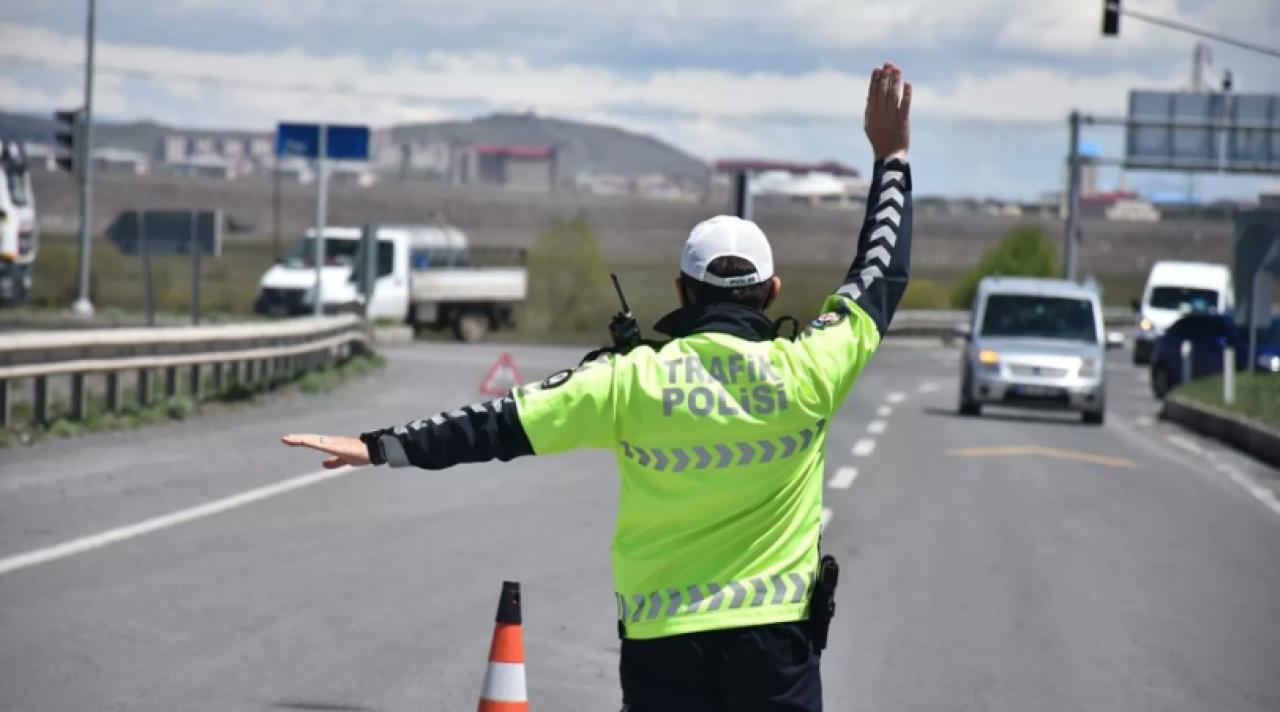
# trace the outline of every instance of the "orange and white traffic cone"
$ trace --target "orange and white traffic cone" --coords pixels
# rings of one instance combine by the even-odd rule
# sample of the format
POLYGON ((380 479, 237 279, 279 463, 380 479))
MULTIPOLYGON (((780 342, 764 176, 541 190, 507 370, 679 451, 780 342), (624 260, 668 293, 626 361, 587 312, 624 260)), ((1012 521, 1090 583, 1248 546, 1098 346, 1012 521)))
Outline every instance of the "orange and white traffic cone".
POLYGON ((526 684, 521 618, 520 584, 516 582, 504 582, 502 592, 497 611, 495 629, 489 655, 489 661, 477 712, 528 712, 528 702, 526 684))

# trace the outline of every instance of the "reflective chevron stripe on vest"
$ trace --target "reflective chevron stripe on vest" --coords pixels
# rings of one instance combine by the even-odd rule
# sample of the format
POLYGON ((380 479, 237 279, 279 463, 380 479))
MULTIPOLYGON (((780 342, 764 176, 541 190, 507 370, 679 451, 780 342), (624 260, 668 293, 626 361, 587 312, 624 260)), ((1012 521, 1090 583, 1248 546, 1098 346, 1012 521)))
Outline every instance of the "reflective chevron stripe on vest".
POLYGON ((712 613, 724 609, 758 608, 804 603, 810 594, 816 578, 815 571, 804 573, 794 572, 755 577, 748 580, 689 586, 683 590, 674 588, 638 594, 615 593, 619 619, 624 623, 636 623, 655 620, 660 617, 668 619, 702 613, 712 613))
POLYGON ((722 469, 731 466, 745 466, 753 463, 766 464, 776 459, 785 459, 807 449, 821 433, 826 420, 819 420, 814 427, 806 428, 793 435, 784 435, 779 438, 704 445, 644 448, 624 440, 620 442, 625 457, 636 462, 642 467, 648 467, 660 471, 667 471, 669 464, 671 472, 679 473, 689 469, 698 470, 711 468, 722 469))

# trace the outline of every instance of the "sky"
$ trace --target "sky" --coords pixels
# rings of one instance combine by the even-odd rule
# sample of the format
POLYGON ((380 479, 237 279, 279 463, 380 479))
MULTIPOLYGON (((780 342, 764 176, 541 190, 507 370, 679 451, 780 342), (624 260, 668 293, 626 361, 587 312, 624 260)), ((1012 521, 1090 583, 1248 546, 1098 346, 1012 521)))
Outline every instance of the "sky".
MULTIPOLYGON (((653 135, 701 158, 752 157, 805 161, 833 159, 866 169, 872 157, 860 127, 867 74, 885 59, 897 62, 914 85, 912 155, 916 193, 1026 199, 1061 188, 1070 110, 1121 117, 1130 88, 1178 90, 1190 87, 1194 37, 1123 17, 1120 38, 1100 37, 1101 0, 634 0, 99 0, 95 114, 106 120, 150 119, 181 126, 270 130, 280 120, 387 124, 470 118, 497 111, 514 111, 609 124, 653 135)), ((86 0, 2 0, 0 9, 0 108, 40 113, 81 103, 86 0)), ((1261 44, 1280 45, 1280 0, 1124 0, 1126 7, 1261 44)), ((1213 60, 1206 77, 1214 86, 1228 67, 1240 92, 1280 93, 1280 59, 1210 42, 1213 60)), ((1124 185, 1155 195, 1186 195, 1188 178, 1179 174, 1108 170, 1101 176, 1104 190, 1124 185)), ((1200 175, 1193 182, 1196 197, 1250 199, 1277 177, 1200 175)), ((1106 156, 1120 156, 1123 136, 1117 129, 1088 128, 1084 137, 1106 156)))

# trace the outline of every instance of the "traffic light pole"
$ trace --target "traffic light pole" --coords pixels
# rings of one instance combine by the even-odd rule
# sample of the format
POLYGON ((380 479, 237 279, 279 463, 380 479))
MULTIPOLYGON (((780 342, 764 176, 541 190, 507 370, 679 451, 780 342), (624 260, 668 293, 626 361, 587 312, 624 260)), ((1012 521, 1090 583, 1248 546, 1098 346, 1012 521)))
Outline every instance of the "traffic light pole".
POLYGON ((80 134, 77 138, 80 163, 80 248, 78 268, 78 299, 70 306, 74 313, 84 316, 93 316, 94 308, 90 298, 91 231, 92 209, 92 179, 93 175, 92 152, 92 105, 94 68, 95 20, 96 0, 88 0, 88 13, 86 39, 85 95, 80 134))

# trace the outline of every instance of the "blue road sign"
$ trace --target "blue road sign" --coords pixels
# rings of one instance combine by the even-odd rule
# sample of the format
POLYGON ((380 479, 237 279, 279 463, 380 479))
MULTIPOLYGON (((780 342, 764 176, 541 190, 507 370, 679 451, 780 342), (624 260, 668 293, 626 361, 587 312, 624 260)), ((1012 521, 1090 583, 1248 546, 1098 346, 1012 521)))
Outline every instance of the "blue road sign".
MULTIPOLYGON (((326 125, 326 157, 330 159, 347 160, 367 160, 369 156, 370 138, 370 131, 367 126, 345 125, 326 125)), ((313 159, 318 156, 319 134, 320 124, 278 123, 276 135, 276 156, 296 156, 313 159)))

